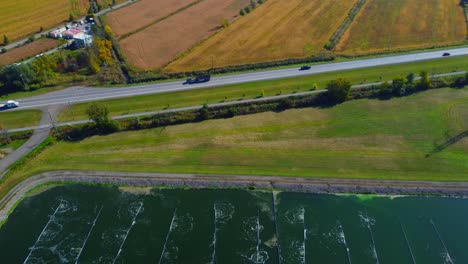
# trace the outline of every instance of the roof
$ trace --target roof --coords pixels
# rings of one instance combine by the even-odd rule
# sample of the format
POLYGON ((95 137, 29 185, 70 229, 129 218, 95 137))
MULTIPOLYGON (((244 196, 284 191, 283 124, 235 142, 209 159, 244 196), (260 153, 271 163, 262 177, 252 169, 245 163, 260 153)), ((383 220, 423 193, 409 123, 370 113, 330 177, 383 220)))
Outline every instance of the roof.
POLYGON ((93 37, 90 35, 82 34, 84 35, 79 35, 74 37, 74 39, 78 39, 83 40, 91 39, 93 37))
POLYGON ((77 29, 68 29, 70 30, 66 30, 66 31, 62 33, 65 34, 72 35, 76 35, 82 33, 83 33, 83 32, 77 29))

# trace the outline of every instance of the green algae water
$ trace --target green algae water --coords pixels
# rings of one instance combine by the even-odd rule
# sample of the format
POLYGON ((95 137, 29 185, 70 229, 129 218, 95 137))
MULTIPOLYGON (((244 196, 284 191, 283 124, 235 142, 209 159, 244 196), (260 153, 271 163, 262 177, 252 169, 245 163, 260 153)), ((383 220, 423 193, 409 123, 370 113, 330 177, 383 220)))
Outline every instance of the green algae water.
POLYGON ((0 263, 346 263, 468 263, 468 199, 432 197, 406 197, 346 196, 284 192, 275 194, 264 191, 196 189, 154 189, 144 192, 130 192, 114 187, 67 185, 53 188, 23 200, 10 216, 8 221, 0 230, 0 263))

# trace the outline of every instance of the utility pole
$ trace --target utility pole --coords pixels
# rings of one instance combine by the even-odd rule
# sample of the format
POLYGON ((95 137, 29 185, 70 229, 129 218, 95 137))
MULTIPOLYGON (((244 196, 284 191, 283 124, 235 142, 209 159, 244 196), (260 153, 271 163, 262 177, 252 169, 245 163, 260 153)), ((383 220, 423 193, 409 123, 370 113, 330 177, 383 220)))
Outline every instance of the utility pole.
POLYGON ((49 110, 47 110, 49 116, 52 124, 52 126, 58 136, 58 131, 56 126, 55 123, 55 122, 51 115, 49 110))
POLYGON ((70 102, 71 101, 68 101, 68 105, 72 115, 72 120, 75 120, 75 118, 72 106, 70 102))

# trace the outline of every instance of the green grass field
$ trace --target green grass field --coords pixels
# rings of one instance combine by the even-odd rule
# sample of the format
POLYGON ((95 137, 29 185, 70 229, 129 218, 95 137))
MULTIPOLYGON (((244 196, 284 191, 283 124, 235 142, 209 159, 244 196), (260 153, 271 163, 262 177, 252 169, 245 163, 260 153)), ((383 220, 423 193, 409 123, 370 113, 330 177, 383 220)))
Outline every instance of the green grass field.
POLYGON ((105 136, 95 136, 79 142, 58 142, 13 172, 0 187, 0 196, 27 176, 50 170, 96 170, 187 173, 272 175, 291 176, 424 180, 458 181, 467 179, 468 163, 468 138, 463 138, 435 153, 435 149, 468 129, 468 88, 462 89, 444 88, 384 101, 363 99, 348 102, 329 108, 310 108, 290 110, 278 113, 271 112, 162 128, 118 133, 105 136))
POLYGON ((34 126, 38 124, 41 118, 41 111, 37 110, 26 110, 22 111, 0 112, 0 125, 7 129, 22 127, 34 126))
MULTIPOLYGON (((320 88, 324 88, 327 82, 338 77, 347 78, 354 84, 368 83, 386 80, 390 80, 397 76, 405 76, 411 72, 418 73, 423 70, 433 73, 443 73, 447 72, 460 71, 468 69, 468 56, 448 58, 443 60, 432 60, 406 64, 386 66, 313 75, 302 77, 263 81, 190 91, 186 91, 170 93, 139 96, 135 97, 102 101, 101 103, 107 106, 111 116, 124 114, 158 110, 166 108, 174 108, 187 106, 200 105, 207 103, 217 103, 223 101, 235 101, 241 99, 248 99, 257 97, 263 89, 265 92, 265 96, 272 96, 280 93, 285 94, 310 90, 315 83, 320 88)), ((87 118, 85 112, 90 103, 83 103, 71 107, 63 111, 57 120, 60 122, 85 119, 87 118)))

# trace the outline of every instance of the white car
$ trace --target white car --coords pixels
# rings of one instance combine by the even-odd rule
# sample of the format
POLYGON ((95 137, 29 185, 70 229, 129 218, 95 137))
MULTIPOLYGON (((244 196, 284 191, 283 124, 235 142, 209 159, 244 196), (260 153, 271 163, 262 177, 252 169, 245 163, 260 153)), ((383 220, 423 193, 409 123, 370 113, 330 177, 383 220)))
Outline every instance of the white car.
POLYGON ((12 100, 8 100, 6 104, 0 105, 0 108, 7 109, 19 107, 19 102, 12 100))

